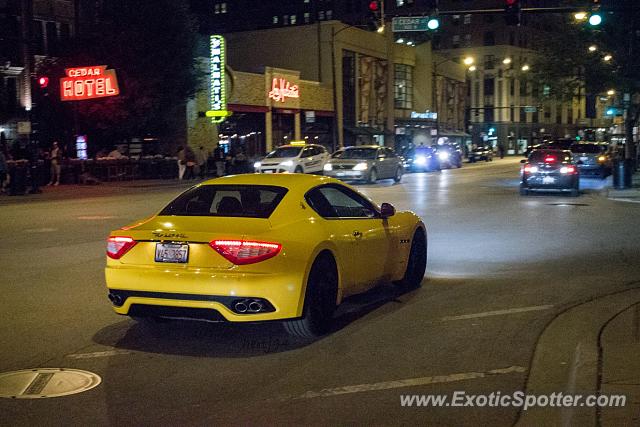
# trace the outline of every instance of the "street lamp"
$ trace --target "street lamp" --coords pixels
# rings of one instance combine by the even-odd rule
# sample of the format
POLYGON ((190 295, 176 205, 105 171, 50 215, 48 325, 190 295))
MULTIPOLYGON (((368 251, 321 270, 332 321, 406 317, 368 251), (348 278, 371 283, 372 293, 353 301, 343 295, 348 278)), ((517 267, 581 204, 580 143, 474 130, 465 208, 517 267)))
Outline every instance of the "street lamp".
POLYGON ((512 60, 510 57, 506 57, 502 62, 506 65, 511 64, 512 60))
POLYGON ((471 72, 473 72, 477 70, 477 67, 474 65, 472 65, 467 69, 471 72))
POLYGON ((608 54, 604 56, 603 60, 606 62, 610 61, 612 59, 612 55, 608 54))
POLYGON ((469 56, 468 56, 464 58, 463 63, 466 65, 470 65, 474 63, 474 58, 469 56))
POLYGON ((588 47, 588 50, 591 52, 595 52, 597 50, 597 46, 596 45, 592 45, 588 47))
POLYGON ((586 19, 587 17, 587 13, 585 12, 578 12, 574 14, 574 18, 578 21, 582 21, 586 19))
POLYGON ((530 70, 530 66, 526 64, 522 66, 521 69, 521 70, 525 72, 530 70))
POLYGON ((611 89, 607 91, 607 95, 611 96, 615 95, 615 90, 611 89))

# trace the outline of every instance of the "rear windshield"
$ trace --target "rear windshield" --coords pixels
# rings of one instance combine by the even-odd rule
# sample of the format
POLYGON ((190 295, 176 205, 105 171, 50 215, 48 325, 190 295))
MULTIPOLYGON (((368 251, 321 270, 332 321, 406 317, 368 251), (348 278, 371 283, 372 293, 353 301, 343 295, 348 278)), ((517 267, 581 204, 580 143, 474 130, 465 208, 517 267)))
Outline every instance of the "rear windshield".
POLYGON ((297 157, 302 149, 302 147, 280 147, 266 155, 267 158, 286 158, 297 157))
POLYGON ((545 163, 545 161, 549 163, 564 162, 570 162, 571 158, 570 153, 565 151, 553 150, 536 150, 531 153, 529 157, 529 162, 538 163, 545 163))
POLYGON ((356 148, 352 149, 346 149, 338 152, 334 154, 333 158, 346 159, 373 159, 376 157, 377 149, 375 148, 356 148))
POLYGON ((604 151, 603 147, 598 145, 592 144, 573 144, 571 147, 571 151, 575 153, 600 153, 604 151))
POLYGON ((195 216, 244 217, 255 218, 268 218, 273 212, 287 192, 286 188, 274 186, 254 185, 203 185, 188 190, 179 196, 161 211, 159 215, 195 216))

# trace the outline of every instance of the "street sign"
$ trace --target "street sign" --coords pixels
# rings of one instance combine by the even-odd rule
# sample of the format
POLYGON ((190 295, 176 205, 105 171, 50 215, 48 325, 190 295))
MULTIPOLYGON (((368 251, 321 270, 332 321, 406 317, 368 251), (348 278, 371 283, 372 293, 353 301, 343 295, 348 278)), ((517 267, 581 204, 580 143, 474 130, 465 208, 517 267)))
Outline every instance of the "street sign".
POLYGON ((31 122, 27 121, 22 121, 17 123, 17 133, 20 134, 30 134, 31 132, 31 122))
POLYGON ((392 31, 395 32, 428 31, 429 30, 428 23, 431 19, 428 17, 421 16, 419 17, 394 17, 392 20, 392 31))
POLYGON ((535 106, 524 106, 524 112, 527 113, 535 113, 537 111, 537 107, 535 106))

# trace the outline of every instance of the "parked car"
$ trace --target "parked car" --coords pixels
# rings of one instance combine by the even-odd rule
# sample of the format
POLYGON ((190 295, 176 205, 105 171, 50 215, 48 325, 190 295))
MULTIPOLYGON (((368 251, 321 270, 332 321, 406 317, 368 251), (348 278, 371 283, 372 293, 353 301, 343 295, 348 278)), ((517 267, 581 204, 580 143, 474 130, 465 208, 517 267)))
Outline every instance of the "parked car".
POLYGON ((529 156, 527 160, 522 160, 520 191, 520 195, 526 196, 532 191, 568 191, 571 195, 575 197, 579 195, 579 172, 578 167, 573 161, 571 150, 540 149, 532 152, 529 156))
POLYGON ((282 172, 299 173, 315 173, 322 172, 324 165, 330 156, 325 147, 315 144, 308 144, 306 145, 285 145, 277 148, 268 154, 260 161, 254 163, 254 168, 257 173, 278 173, 282 172))
POLYGON ((404 154, 404 170, 412 172, 439 171, 442 169, 435 149, 431 147, 419 145, 410 149, 404 154))
POLYGON ((493 152, 491 147, 487 145, 477 145, 470 150, 468 157, 470 163, 474 163, 478 161, 483 160, 488 162, 493 160, 493 152))
POLYGON ((379 179, 393 179, 398 183, 401 179, 404 171, 402 160, 392 149, 373 145, 361 146, 347 147, 338 151, 333 154, 331 159, 324 166, 324 175, 333 177, 344 180, 357 180, 370 182, 372 183, 379 179))
POLYGON ((441 168, 450 168, 455 167, 459 168, 462 167, 462 152, 460 146, 456 144, 443 144, 435 147, 437 156, 440 163, 441 168))
POLYGON ((570 150, 572 154, 574 163, 576 163, 581 175, 595 175, 603 179, 610 175, 612 170, 612 161, 611 154, 608 150, 608 145, 605 143, 585 142, 587 143, 575 143, 571 145, 570 150))

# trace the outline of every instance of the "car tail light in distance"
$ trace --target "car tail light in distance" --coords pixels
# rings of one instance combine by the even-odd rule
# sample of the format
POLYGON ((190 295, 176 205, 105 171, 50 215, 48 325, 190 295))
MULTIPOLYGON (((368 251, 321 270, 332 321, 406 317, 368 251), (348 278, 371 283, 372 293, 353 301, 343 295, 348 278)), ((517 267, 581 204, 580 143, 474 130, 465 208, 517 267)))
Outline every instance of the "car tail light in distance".
POLYGON ((119 259, 135 245, 137 242, 130 237, 118 236, 110 236, 107 241, 107 256, 113 259, 119 259))
POLYGON ((568 165, 570 166, 565 166, 561 167, 560 172, 563 174, 575 174, 576 172, 576 167, 572 165, 568 165))
POLYGON ((544 158, 544 162, 547 163, 553 163, 557 161, 557 158, 554 156, 547 156, 544 158))
POLYGON ((604 162, 606 161, 606 157, 604 156, 599 156, 598 159, 599 162, 604 162))
POLYGON ((256 241, 236 240, 212 240, 209 244, 215 251, 234 264, 239 265, 245 265, 260 262, 271 258, 277 255, 281 250, 282 246, 278 243, 256 241))
POLYGON ((533 166, 529 164, 526 164, 524 167, 524 172, 527 173, 536 173, 538 172, 538 168, 537 166, 533 166))

